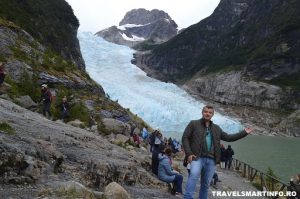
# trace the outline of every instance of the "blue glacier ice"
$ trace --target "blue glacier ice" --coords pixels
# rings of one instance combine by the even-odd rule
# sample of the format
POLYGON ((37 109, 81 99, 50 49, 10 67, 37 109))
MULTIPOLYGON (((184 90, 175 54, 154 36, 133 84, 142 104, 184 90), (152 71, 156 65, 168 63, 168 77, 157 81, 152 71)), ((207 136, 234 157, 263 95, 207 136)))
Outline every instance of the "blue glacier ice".
MULTIPOLYGON (((130 62, 134 51, 128 47, 114 44, 106 41, 99 37, 87 32, 79 32, 78 37, 80 44, 82 54, 86 64, 86 69, 92 79, 101 84, 106 92, 112 100, 117 100, 123 107, 128 108, 143 119, 154 128, 162 130, 165 135, 179 137, 190 120, 200 118, 203 104, 192 97, 182 89, 171 83, 165 83, 149 77, 141 70, 130 62)), ((225 132, 232 133, 240 131, 243 127, 238 121, 216 112, 212 120, 221 127, 225 132)))

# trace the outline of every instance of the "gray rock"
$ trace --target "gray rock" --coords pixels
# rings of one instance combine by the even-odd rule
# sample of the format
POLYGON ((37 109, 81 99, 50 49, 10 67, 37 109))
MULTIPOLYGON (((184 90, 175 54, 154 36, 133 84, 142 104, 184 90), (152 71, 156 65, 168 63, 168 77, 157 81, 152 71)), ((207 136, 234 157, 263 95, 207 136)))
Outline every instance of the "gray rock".
POLYGON ((104 125, 106 129, 112 133, 117 134, 130 135, 130 126, 127 124, 118 120, 109 118, 105 118, 102 120, 104 125))
POLYGON ((69 121, 68 124, 73 126, 76 127, 80 127, 78 128, 82 127, 81 128, 85 126, 85 123, 77 119, 73 121, 69 121))
POLYGON ((139 9, 134 9, 126 13, 124 17, 119 24, 119 25, 132 24, 147 24, 152 23, 158 21, 156 20, 165 19, 172 20, 170 16, 165 12, 160 10, 154 9, 150 11, 146 10, 146 9, 141 8, 139 9))
POLYGON ((94 133, 98 132, 98 126, 97 125, 93 125, 92 127, 91 125, 90 131, 94 132, 94 133))
POLYGON ((12 101, 8 94, 4 92, 2 88, 0 88, 0 98, 5 99, 11 101, 12 101), (4 94, 3 95, 3 93, 4 93, 4 94))
POLYGON ((105 94, 104 90, 103 89, 100 85, 96 86, 91 84, 93 83, 89 82, 86 82, 79 77, 73 74, 71 76, 71 81, 69 77, 63 77, 65 76, 59 77, 57 77, 53 75, 51 75, 45 72, 41 72, 38 76, 39 78, 39 82, 40 84, 44 83, 51 84, 61 84, 69 88, 73 88, 76 89, 81 88, 90 89, 93 93, 98 94, 98 93, 104 96, 105 94))
POLYGON ((27 77, 29 80, 32 79, 33 73, 33 71, 31 67, 25 63, 17 60, 11 60, 6 63, 5 66, 7 72, 14 81, 19 82, 20 82, 21 78, 22 78, 27 75, 27 77))
POLYGON ((87 107, 89 111, 94 111, 94 106, 95 102, 92 100, 85 100, 84 103, 86 107, 87 107))
POLYGON ((27 95, 28 96, 22 96, 18 98, 16 98, 16 100, 21 106, 26 108, 28 109, 36 107, 37 105, 31 98, 31 97, 27 95))
MULTIPOLYGON (((133 182, 139 186, 135 189, 142 189, 147 187, 151 193, 163 184, 143 168, 139 166, 143 160, 143 158, 140 153, 133 154, 118 146, 110 144, 107 140, 102 137, 85 130, 60 122, 56 122, 45 119, 42 115, 28 110, 6 100, 0 99, 0 120, 9 122, 16 132, 13 136, 1 133, 0 136, 0 165, 1 169, 6 171, 0 181, 12 185, 13 183, 22 186, 22 190, 15 191, 14 187, 7 187, 4 189, 0 189, 0 195, 9 196, 19 196, 25 194, 27 198, 34 198, 37 192, 41 192, 44 187, 54 190, 59 188, 67 182, 80 182, 79 188, 83 187, 88 187, 93 191, 103 190, 111 182, 116 182, 120 184, 131 183, 133 182), (32 192, 25 184, 34 185, 36 191, 32 192), (58 167, 58 172, 53 168, 58 167), (62 160, 60 164, 58 160, 62 160)), ((75 183, 69 183, 71 187, 75 183)), ((134 195, 138 193, 133 192, 134 195)))
POLYGON ((103 118, 112 118, 113 116, 113 114, 109 111, 105 110, 101 110, 101 112, 100 112, 103 118))
POLYGON ((115 144, 120 143, 126 143, 130 138, 127 136, 121 134, 117 134, 114 140, 114 142, 115 144))
POLYGON ((201 76, 192 80, 185 85, 185 88, 194 94, 203 97, 204 99, 216 101, 225 104, 260 107, 267 108, 278 108, 283 105, 287 105, 290 103, 285 92, 279 87, 265 83, 248 80, 244 78, 242 72, 231 72, 227 73, 219 73, 205 76, 201 76))
POLYGON ((115 199, 128 199, 132 198, 130 196, 124 188, 117 183, 115 182, 113 182, 109 184, 105 187, 105 191, 104 194, 106 198, 115 199))

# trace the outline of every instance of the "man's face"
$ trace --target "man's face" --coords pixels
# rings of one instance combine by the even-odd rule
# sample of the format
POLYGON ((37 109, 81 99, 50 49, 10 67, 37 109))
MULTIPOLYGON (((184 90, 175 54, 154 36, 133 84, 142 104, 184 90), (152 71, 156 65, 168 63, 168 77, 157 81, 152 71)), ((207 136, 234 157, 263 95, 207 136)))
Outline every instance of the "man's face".
POLYGON ((205 120, 211 120, 212 116, 213 118, 214 113, 214 109, 210 109, 205 107, 203 111, 202 110, 202 115, 205 120))

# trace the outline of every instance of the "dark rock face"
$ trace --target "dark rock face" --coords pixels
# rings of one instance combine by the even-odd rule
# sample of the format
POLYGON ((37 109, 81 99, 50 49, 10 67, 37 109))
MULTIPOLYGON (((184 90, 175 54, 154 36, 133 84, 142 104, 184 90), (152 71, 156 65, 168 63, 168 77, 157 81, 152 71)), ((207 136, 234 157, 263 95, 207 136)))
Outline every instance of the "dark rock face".
MULTIPOLYGON (((300 52, 300 44, 299 39, 295 36, 300 34, 300 26, 297 22, 300 16, 300 2, 291 0, 287 1, 281 1, 277 0, 271 1, 231 0, 222 0, 211 16, 188 28, 172 39, 162 45, 159 45, 150 52, 135 55, 133 62, 153 76, 161 79, 165 81, 171 81, 183 84, 191 80, 188 85, 193 87, 192 90, 196 90, 199 96, 206 96, 209 92, 211 99, 220 102, 225 101, 230 104, 236 104, 237 101, 243 102, 247 101, 247 105, 262 107, 278 107, 282 104, 293 109, 299 107, 299 102, 293 99, 295 96, 299 96, 300 52), (282 101, 275 102, 270 104, 265 102, 257 103, 257 99, 249 100, 245 95, 243 99, 235 100, 242 96, 237 95, 232 97, 220 96, 217 88, 221 86, 224 93, 231 93, 232 88, 230 84, 224 84, 220 82, 213 82, 217 86, 208 87, 210 86, 203 87, 203 84, 208 85, 212 85, 204 80, 210 81, 208 74, 220 74, 227 73, 230 78, 230 71, 239 71, 242 78, 237 78, 233 85, 237 85, 244 82, 257 81, 265 82, 267 87, 272 85, 276 85, 282 88, 276 93, 282 101), (295 80, 291 81, 290 76, 295 80)), ((246 91, 252 93, 260 93, 260 87, 254 88, 246 91)), ((260 99, 263 101, 273 97, 266 93, 265 98, 260 99)), ((237 103, 241 106, 245 103, 237 103)))
MULTIPOLYGON (((294 35, 299 31, 299 26, 292 21, 300 16, 296 11, 290 16, 283 15, 287 9, 292 11, 300 7, 299 2, 267 1, 260 1, 234 0, 235 1, 222 0, 219 5, 211 16, 190 27, 185 30, 171 41, 154 49, 151 55, 145 56, 144 63, 151 66, 155 69, 162 71, 167 79, 181 79, 192 76, 196 72, 207 66, 209 71, 214 71, 232 65, 245 65, 249 63, 260 65, 263 60, 270 63, 270 59, 282 59, 283 67, 289 65, 294 68, 299 62, 297 53, 300 48, 297 40, 294 35), (284 59, 287 55, 289 59, 284 59)), ((255 68, 260 71, 260 66, 255 68)))
POLYGON ((155 9, 149 11, 145 9, 134 9, 130 11, 126 13, 126 14, 119 24, 121 27, 121 25, 130 24, 145 24, 152 23, 160 19, 167 19, 172 20, 168 14, 163 11, 162 11, 155 9))
POLYGON ((143 9, 135 9, 126 13, 125 17, 119 22, 120 27, 113 26, 104 30, 97 32, 96 35, 100 36, 106 40, 117 44, 126 45, 131 47, 137 44, 147 40, 151 40, 151 43, 161 43, 166 41, 177 34, 177 24, 172 20, 168 14, 162 11, 155 9, 150 11, 143 9))
POLYGON ((26 31, 42 44, 50 48, 65 59, 70 60, 83 70, 85 69, 85 64, 80 51, 79 42, 77 38, 77 30, 79 26, 79 23, 73 12, 71 6, 63 0, 57 0, 46 2, 40 0, 36 1, 23 1, 21 2, 17 0, 4 0, 0 2, 0 17, 9 21, 11 21, 26 31), (14 12, 10 11, 14 10, 14 12))

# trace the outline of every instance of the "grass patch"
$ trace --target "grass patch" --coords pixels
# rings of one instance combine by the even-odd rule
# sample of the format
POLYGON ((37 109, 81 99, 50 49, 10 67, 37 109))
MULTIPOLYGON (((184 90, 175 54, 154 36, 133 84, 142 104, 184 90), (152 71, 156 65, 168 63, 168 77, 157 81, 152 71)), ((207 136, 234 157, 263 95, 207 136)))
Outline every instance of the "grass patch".
POLYGON ((4 19, 0 17, 0 26, 4 26, 12 29, 16 29, 20 30, 20 27, 16 25, 12 22, 4 19))
POLYGON ((3 122, 1 123, 0 124, 0 130, 3 131, 9 135, 14 135, 16 133, 15 129, 12 128, 8 123, 4 122, 3 122))
POLYGON ((9 135, 14 135, 16 133, 14 129, 7 123, 6 122, 2 122, 1 124, 0 122, 0 130, 8 134, 9 135))
POLYGON ((74 71, 79 70, 75 65, 75 64, 68 60, 68 61, 64 59, 59 55, 53 51, 49 49, 47 49, 44 54, 43 60, 42 67, 48 70, 53 70, 59 72, 74 71))

